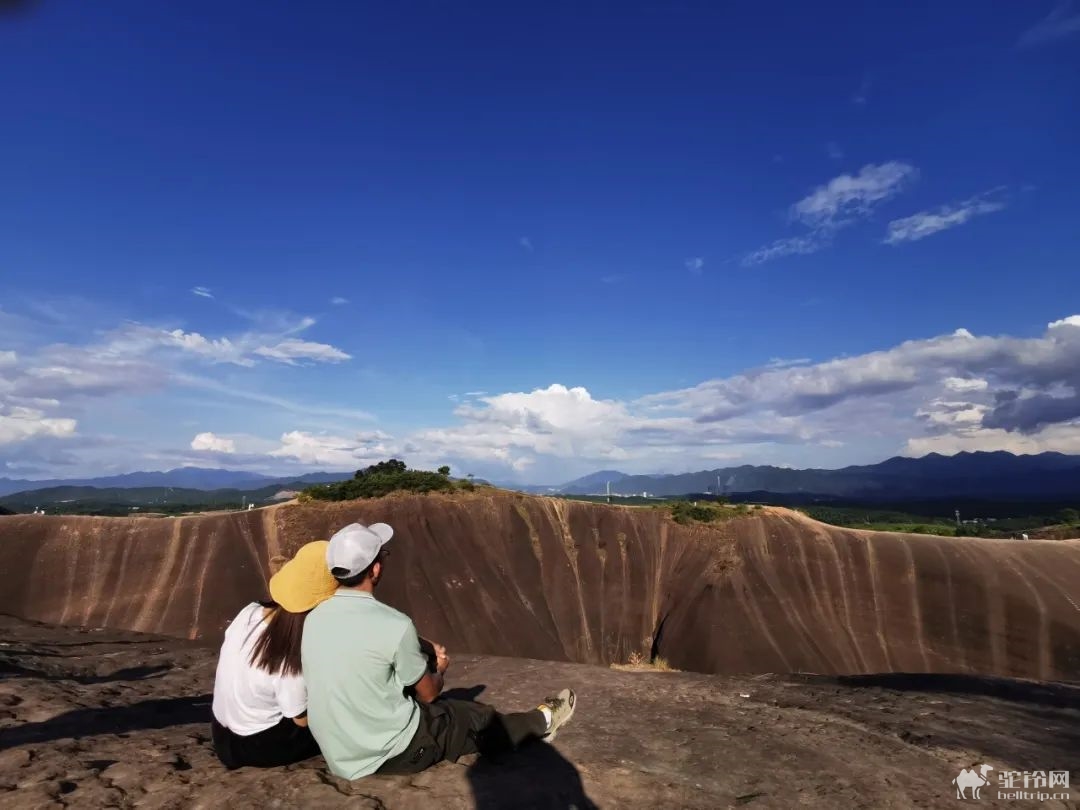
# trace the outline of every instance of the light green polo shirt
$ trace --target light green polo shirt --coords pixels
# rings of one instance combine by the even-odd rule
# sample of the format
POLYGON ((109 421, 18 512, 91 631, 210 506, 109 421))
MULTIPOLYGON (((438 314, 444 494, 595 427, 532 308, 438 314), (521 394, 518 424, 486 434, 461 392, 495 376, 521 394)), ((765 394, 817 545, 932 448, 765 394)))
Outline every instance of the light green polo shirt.
POLYGON ((316 607, 306 619, 302 639, 302 667, 307 688, 309 727, 334 775, 353 780, 373 773, 387 760, 403 751, 410 743, 421 719, 417 702, 403 694, 403 689, 420 681, 427 669, 427 660, 421 652, 416 628, 408 616, 376 600, 371 594, 351 589, 339 589, 333 596, 316 607))

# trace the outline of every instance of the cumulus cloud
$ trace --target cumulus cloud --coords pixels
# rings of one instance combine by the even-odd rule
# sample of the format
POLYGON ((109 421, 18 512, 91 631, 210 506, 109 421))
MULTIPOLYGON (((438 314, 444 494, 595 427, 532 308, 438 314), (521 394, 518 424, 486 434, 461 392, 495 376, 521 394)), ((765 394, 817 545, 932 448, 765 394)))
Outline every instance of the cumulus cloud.
POLYGON ((844 153, 841 147, 836 142, 830 141, 826 145, 826 151, 830 159, 835 160, 840 160, 844 157, 844 153))
POLYGON ((691 272, 698 275, 702 273, 705 262, 702 257, 693 257, 685 260, 684 264, 687 269, 691 272))
MULTIPOLYGON (((961 328, 874 351, 819 361, 774 359, 757 368, 635 398, 612 398, 586 386, 557 383, 501 393, 471 391, 458 397, 446 422, 398 432, 354 431, 349 425, 369 414, 282 399, 266 391, 248 391, 235 383, 248 373, 233 361, 221 366, 222 357, 282 362, 313 358, 335 348, 282 336, 266 342, 260 334, 208 338, 200 333, 130 325, 89 346, 57 345, 19 354, 0 371, 0 436, 9 446, 30 447, 32 442, 74 444, 78 410, 95 397, 138 395, 176 384, 221 401, 254 402, 288 418, 288 430, 261 438, 214 433, 182 434, 183 449, 168 454, 194 463, 212 453, 246 467, 355 469, 395 455, 418 467, 445 464, 491 477, 522 475, 539 482, 561 481, 565 471, 613 466, 631 472, 676 471, 728 464, 739 458, 754 463, 830 466, 829 461, 864 460, 897 452, 954 452, 960 449, 1069 450, 1080 433, 1080 314, 1051 320, 1038 336, 983 335, 961 328), (280 347, 281 359, 255 352, 280 347)), ((5 450, 5 458, 33 465, 34 454, 17 454, 5 450)), ((159 451, 139 447, 139 459, 159 451)))
POLYGON ((347 305, 350 301, 348 299, 340 296, 334 296, 330 301, 331 304, 337 306, 347 305))
POLYGON ((523 236, 519 238, 519 242, 520 246, 526 250, 531 252, 534 248, 531 239, 527 236, 523 236))
POLYGON ((808 195, 791 206, 789 216, 792 221, 809 229, 805 234, 778 239, 744 256, 741 263, 745 266, 751 266, 789 255, 804 255, 814 253, 830 244, 834 233, 870 215, 875 208, 898 194, 917 178, 918 172, 914 166, 900 161, 890 161, 880 164, 866 164, 856 175, 842 174, 815 189, 808 195))
POLYGON ((0 368, 16 366, 17 360, 17 353, 13 351, 0 351, 0 368))
POLYGON ((25 441, 29 439, 42 437, 63 438, 74 436, 77 425, 76 419, 48 417, 42 410, 0 403, 0 445, 7 445, 25 441))
POLYGON ((890 221, 884 243, 893 245, 909 241, 918 241, 936 233, 962 225, 976 217, 1002 210, 1006 207, 1005 202, 999 199, 990 199, 989 195, 997 193, 1000 189, 944 206, 932 211, 922 211, 910 216, 890 221))
POLYGON ((1048 329, 1052 330, 1064 327, 1080 327, 1080 315, 1075 315, 1054 321, 1048 324, 1048 329))
POLYGON ((228 454, 234 454, 236 451, 236 445, 234 440, 226 437, 219 436, 211 432, 204 432, 196 435, 192 440, 190 444, 191 449, 197 451, 203 451, 228 454))
POLYGON ((333 346, 326 344, 295 339, 287 339, 273 346, 263 346, 254 350, 255 354, 280 362, 288 364, 295 364, 299 360, 310 360, 316 362, 335 363, 350 360, 352 356, 333 346))
POLYGON ((338 469, 361 467, 400 454, 400 448, 393 444, 391 436, 379 430, 358 433, 348 436, 306 432, 297 430, 284 433, 281 437, 281 446, 268 454, 273 457, 290 459, 306 465, 338 469))
POLYGON ((1071 0, 1064 0, 1057 4, 1049 14, 1022 34, 1017 43, 1018 48, 1026 48, 1048 44, 1080 34, 1080 13, 1073 13, 1071 0))
POLYGON ((191 289, 191 293, 197 296, 211 299, 214 298, 212 292, 209 288, 201 286, 197 286, 191 289))

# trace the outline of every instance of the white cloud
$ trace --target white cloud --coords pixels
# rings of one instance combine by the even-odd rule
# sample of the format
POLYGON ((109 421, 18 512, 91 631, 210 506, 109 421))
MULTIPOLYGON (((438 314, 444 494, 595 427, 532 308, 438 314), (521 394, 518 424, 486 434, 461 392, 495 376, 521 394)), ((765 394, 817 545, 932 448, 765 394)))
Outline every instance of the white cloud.
POLYGON ((778 239, 745 255, 742 259, 743 266, 752 266, 785 256, 811 254, 828 246, 837 231, 869 216, 875 208, 898 194, 918 177, 918 171, 912 165, 898 161, 889 161, 880 165, 868 164, 862 167, 857 175, 843 174, 818 187, 805 197, 791 206, 789 213, 790 219, 810 229, 806 234, 778 239))
POLYGON ((826 237, 815 234, 807 236, 791 237, 779 239, 750 253, 743 257, 742 262, 743 266, 751 266, 767 262, 773 259, 789 255, 808 255, 816 252, 829 244, 830 240, 826 237))
POLYGON ((962 225, 976 217, 1002 210, 1007 206, 1002 200, 988 199, 987 195, 996 193, 1002 189, 997 189, 992 192, 970 198, 961 202, 943 206, 933 211, 922 211, 910 216, 890 221, 884 243, 893 245, 908 241, 917 241, 939 232, 962 225))
POLYGON ((16 365, 18 357, 16 351, 0 351, 0 368, 9 367, 16 365))
POLYGON ((212 292, 209 288, 201 286, 197 286, 191 289, 191 293, 197 296, 211 299, 214 298, 212 292))
POLYGON ((51 438, 67 438, 75 435, 77 424, 76 419, 47 417, 43 411, 31 408, 4 404, 0 401, 0 445, 7 445, 23 442, 29 439, 46 437, 51 438))
POLYGON ((350 301, 348 299, 340 296, 334 296, 330 301, 331 304, 337 306, 347 305, 350 301))
POLYGON ((948 377, 943 382, 945 387, 951 391, 961 393, 976 391, 984 391, 988 389, 989 384, 985 379, 971 378, 948 377))
POLYGON ((320 362, 333 363, 350 360, 352 356, 339 349, 327 344, 291 339, 287 339, 273 346, 263 346, 254 350, 254 354, 288 364, 294 364, 298 360, 309 360, 320 362))
POLYGON ((1080 34, 1080 13, 1072 13, 1072 3, 1068 0, 1061 0, 1048 15, 1023 33, 1018 41, 1017 46, 1021 48, 1025 48, 1048 44, 1063 39, 1080 34))
POLYGON ((812 362, 810 358, 781 358, 775 357, 770 359, 766 365, 769 368, 785 368, 808 365, 812 362))
POLYGON ((211 432, 204 432, 196 435, 192 440, 190 444, 191 449, 197 451, 206 451, 219 453, 232 454, 236 453, 236 445, 234 440, 226 437, 219 436, 211 432))
POLYGON ((844 174, 832 179, 792 206, 792 218, 812 228, 836 228, 853 220, 867 216, 874 207, 898 194, 903 188, 917 177, 918 171, 909 164, 898 161, 890 161, 879 165, 870 164, 864 165, 857 175, 844 174))
POLYGON ((303 464, 338 469, 357 468, 400 454, 399 448, 392 443, 392 437, 381 431, 373 431, 358 433, 351 436, 341 436, 323 433, 319 434, 296 430, 281 435, 281 446, 268 455, 275 457, 291 459, 303 464))
POLYGON ((703 257, 693 257, 685 260, 684 264, 687 269, 691 272, 698 275, 702 274, 703 268, 705 263, 703 257))
POLYGON ((1080 327, 1080 315, 1074 315, 1049 323, 1047 328, 1051 330, 1063 327, 1080 327))
MULTIPOLYGON (((241 385, 247 373, 235 359, 278 360, 255 350, 278 351, 285 361, 309 360, 342 350, 282 336, 298 322, 281 323, 278 335, 247 333, 210 338, 197 332, 129 324, 86 346, 53 345, 17 353, 0 374, 0 435, 6 443, 5 460, 39 467, 72 463, 59 451, 86 454, 78 463, 105 468, 100 452, 131 468, 150 458, 195 463, 217 453, 230 464, 252 469, 355 469, 394 455, 423 468, 449 463, 456 469, 494 478, 521 475, 539 483, 563 480, 567 471, 615 467, 631 472, 681 471, 728 464, 732 459, 807 467, 873 459, 893 453, 971 448, 1068 449, 1080 429, 1080 314, 1050 320, 1040 336, 976 335, 965 328, 868 352, 815 362, 805 358, 775 359, 762 366, 675 390, 660 391, 635 398, 614 398, 582 385, 555 384, 501 393, 468 392, 460 396, 446 424, 433 423, 393 436, 381 431, 354 432, 350 427, 371 414, 282 398, 241 385), (163 447, 142 440, 107 452, 81 445, 96 435, 86 412, 99 402, 137 403, 138 395, 178 389, 211 407, 236 410, 235 401, 256 403, 273 418, 244 428, 263 437, 237 433, 198 433, 193 425, 163 447)), ((269 363, 258 382, 271 387, 269 363)))
POLYGON ((160 333, 163 345, 170 345, 183 350, 209 359, 215 362, 231 363, 243 366, 249 366, 254 365, 254 361, 245 356, 242 348, 234 344, 227 338, 209 339, 198 333, 193 332, 187 333, 179 329, 160 333))
POLYGON ((523 236, 519 238, 519 242, 520 246, 529 251, 533 251, 534 248, 531 239, 527 236, 523 236))
POLYGON ((826 151, 830 159, 835 160, 840 160, 844 158, 844 153, 841 147, 835 142, 831 141, 826 144, 826 151))
POLYGON ((951 455, 965 451, 995 451, 1002 450, 1018 454, 1034 454, 1051 451, 1069 454, 1080 454, 1080 423, 1072 422, 1047 427, 1034 434, 1011 432, 1001 429, 978 428, 910 439, 902 450, 905 455, 920 456, 933 452, 945 455, 951 455))

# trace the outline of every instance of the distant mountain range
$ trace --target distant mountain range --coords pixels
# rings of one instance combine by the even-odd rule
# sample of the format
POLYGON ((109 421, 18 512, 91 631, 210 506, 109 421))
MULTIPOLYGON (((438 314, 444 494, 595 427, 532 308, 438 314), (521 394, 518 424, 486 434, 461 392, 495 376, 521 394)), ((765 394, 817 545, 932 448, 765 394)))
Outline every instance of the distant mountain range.
MULTIPOLYGON (((932 454, 919 458, 894 457, 877 464, 831 469, 792 469, 769 466, 737 466, 676 475, 630 475, 614 470, 602 470, 559 486, 507 487, 538 494, 603 495, 610 481, 612 494, 629 495, 649 494, 666 497, 717 492, 726 495, 754 493, 827 497, 879 502, 943 498, 1045 500, 1074 499, 1080 503, 1080 457, 1054 453, 1016 455, 1005 452, 965 452, 950 456, 932 454)), ((139 472, 105 477, 62 480, 35 481, 0 478, 0 498, 16 493, 66 487, 94 487, 99 489, 172 488, 188 490, 245 492, 336 481, 351 477, 352 472, 311 473, 287 478, 219 469, 181 468, 165 472, 139 472)))
POLYGON ((196 490, 210 490, 229 489, 242 491, 259 489, 277 484, 282 485, 296 483, 311 484, 332 482, 352 477, 353 472, 326 473, 319 472, 287 477, 278 477, 249 472, 188 467, 162 472, 135 472, 105 477, 43 480, 25 480, 0 478, 0 497, 16 493, 63 487, 93 487, 102 489, 129 488, 178 488, 196 490))
POLYGON ((676 475, 629 475, 614 471, 601 471, 556 487, 529 487, 529 492, 559 494, 603 494, 609 481, 613 494, 671 496, 717 492, 727 495, 742 493, 807 494, 884 502, 945 497, 1042 499, 1074 498, 1080 502, 1080 457, 1048 452, 1036 455, 1016 455, 1006 452, 964 452, 951 456, 932 454, 919 458, 894 457, 877 464, 831 469, 792 469, 769 466, 737 466, 676 475))

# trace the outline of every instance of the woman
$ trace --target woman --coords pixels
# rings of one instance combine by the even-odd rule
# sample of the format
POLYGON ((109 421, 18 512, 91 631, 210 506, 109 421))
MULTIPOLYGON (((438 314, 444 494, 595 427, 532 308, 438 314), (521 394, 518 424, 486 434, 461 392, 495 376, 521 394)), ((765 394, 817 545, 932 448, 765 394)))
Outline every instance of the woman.
POLYGON ((319 749, 307 726, 307 695, 301 669, 301 641, 305 618, 314 607, 333 594, 337 586, 326 565, 327 540, 307 543, 268 582, 272 602, 253 602, 243 608, 226 630, 217 667, 213 700, 212 736, 215 752, 226 768, 279 766, 298 762, 319 754, 319 749))

